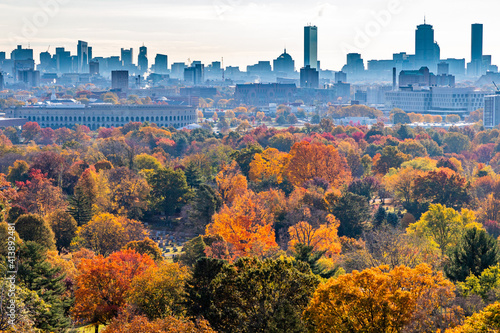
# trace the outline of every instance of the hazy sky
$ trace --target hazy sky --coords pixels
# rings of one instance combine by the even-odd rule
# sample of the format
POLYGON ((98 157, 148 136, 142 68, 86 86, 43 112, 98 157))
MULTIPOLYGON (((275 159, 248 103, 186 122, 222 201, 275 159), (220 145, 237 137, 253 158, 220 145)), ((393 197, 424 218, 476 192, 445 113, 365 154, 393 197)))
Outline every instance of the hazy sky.
POLYGON ((0 0, 0 49, 9 53, 16 44, 30 45, 35 51, 37 62, 39 52, 47 50, 50 44, 52 53, 57 46, 63 46, 75 53, 78 39, 88 41, 95 56, 119 55, 121 47, 134 47, 134 62, 137 62, 138 47, 144 43, 148 48, 148 57, 152 63, 157 52, 169 55, 169 63, 200 60, 206 63, 224 58, 224 65, 243 66, 255 63, 259 60, 272 60, 281 54, 285 46, 295 60, 297 69, 303 66, 303 27, 310 22, 318 27, 319 58, 322 68, 340 70, 345 61, 345 52, 360 52, 365 60, 391 58, 393 53, 404 51, 414 53, 414 33, 416 25, 422 23, 425 14, 428 23, 434 25, 436 41, 440 44, 442 58, 454 57, 470 59, 470 23, 484 23, 484 54, 492 54, 494 63, 500 64, 500 33, 500 4, 499 0, 483 0, 479 1, 463 0, 446 1, 438 0, 332 0, 328 1, 272 0, 186 0, 180 1, 156 0, 0 0))

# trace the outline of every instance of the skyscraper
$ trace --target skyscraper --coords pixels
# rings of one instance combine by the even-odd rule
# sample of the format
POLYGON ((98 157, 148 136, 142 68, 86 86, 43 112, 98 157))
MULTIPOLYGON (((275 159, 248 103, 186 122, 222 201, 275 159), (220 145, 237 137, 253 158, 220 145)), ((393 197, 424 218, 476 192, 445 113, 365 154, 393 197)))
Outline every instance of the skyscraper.
POLYGON ((129 73, 128 71, 124 70, 116 70, 118 71, 113 71, 111 72, 112 80, 112 89, 114 90, 125 91, 128 89, 129 73))
POLYGON ((77 50, 77 62, 78 62, 77 66, 78 66, 77 70, 82 73, 88 71, 88 64, 89 58, 88 47, 88 43, 84 41, 78 41, 77 50))
POLYGON ((309 66, 312 68, 317 69, 318 65, 317 54, 317 26, 305 26, 304 29, 304 67, 309 66))
POLYGON ((146 72, 147 71, 149 67, 148 64, 147 51, 147 47, 143 46, 139 48, 138 63, 139 68, 142 72, 146 72))
POLYGON ((128 49, 121 48, 121 56, 122 66, 124 67, 128 67, 132 65, 133 59, 133 50, 132 48, 128 49))
POLYGON ((423 24, 417 26, 415 44, 415 58, 417 69, 423 66, 427 66, 432 71, 436 71, 438 62, 440 61, 440 48, 438 44, 434 41, 434 31, 432 25, 426 24, 424 20, 424 24, 423 24))
POLYGON ((468 65, 468 74, 472 76, 479 76, 483 74, 483 24, 472 24, 471 29, 471 61, 468 65))
POLYGON ((154 72, 158 74, 163 74, 167 73, 168 69, 168 56, 166 55, 161 54, 157 54, 155 58, 154 72))
POLYGON ((274 72, 282 74, 292 74, 295 70, 295 63, 291 56, 287 53, 285 48, 283 53, 278 58, 273 61, 273 68, 274 72))

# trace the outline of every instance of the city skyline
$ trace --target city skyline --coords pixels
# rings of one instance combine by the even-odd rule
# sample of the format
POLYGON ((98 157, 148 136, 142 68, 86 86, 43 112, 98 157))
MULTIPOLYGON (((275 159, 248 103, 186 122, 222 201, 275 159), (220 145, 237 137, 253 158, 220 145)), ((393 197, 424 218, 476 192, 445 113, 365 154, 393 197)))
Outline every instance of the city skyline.
POLYGON ((240 0, 218 0, 201 6, 197 0, 185 5, 149 0, 140 4, 124 0, 118 8, 116 1, 110 0, 103 4, 91 0, 85 3, 93 10, 91 14, 81 17, 77 13, 90 12, 86 7, 68 0, 48 0, 33 6, 27 5, 27 1, 11 2, 0 4, 2 23, 5 38, 0 39, 0 48, 7 52, 20 43, 26 48, 29 42, 38 62, 38 54, 51 46, 51 53, 60 45, 75 54, 77 39, 86 41, 93 47, 93 56, 105 56, 118 55, 121 48, 134 48, 137 55, 140 46, 147 46, 150 60, 158 53, 169 55, 169 63, 199 60, 206 64, 224 58, 224 66, 238 66, 242 69, 261 60, 272 60, 279 56, 285 46, 297 64, 302 63, 303 47, 303 27, 309 23, 318 26, 318 58, 323 69, 340 70, 348 52, 360 52, 365 60, 376 59, 390 59, 393 53, 403 52, 414 53, 414 32, 416 25, 421 24, 426 13, 428 24, 434 25, 435 37, 441 48, 441 58, 463 58, 470 62, 470 24, 475 23, 484 23, 484 54, 492 54, 494 63, 500 52, 495 46, 499 37, 495 36, 495 30, 500 29, 500 24, 490 17, 478 14, 476 7, 455 17, 462 1, 456 1, 446 14, 437 14, 442 2, 429 7, 435 10, 423 10, 430 1, 421 1, 419 6, 403 1, 373 1, 359 9, 353 9, 355 4, 368 3, 362 0, 340 7, 333 2, 317 2, 307 6, 297 1, 291 1, 286 5, 281 1, 276 1, 271 4, 258 1, 243 4, 240 0), (367 42, 359 43, 359 31, 373 31, 367 42), (29 31, 30 20, 32 26, 39 26, 24 39, 22 31, 29 31), (111 12, 114 16, 103 21, 102 14, 111 12), (44 7, 43 3, 56 3, 58 7, 44 7), (268 18, 273 15, 276 21, 283 18, 279 25, 268 18), (63 31, 59 28, 65 24, 73 28, 63 31), (250 18, 254 21, 254 25, 244 25, 250 18), (44 15, 48 20, 33 19, 44 15), (390 18, 384 21, 384 15, 387 11, 390 18), (253 17, 252 13, 258 12, 262 15, 253 17), (10 10, 13 14, 6 15, 10 10))

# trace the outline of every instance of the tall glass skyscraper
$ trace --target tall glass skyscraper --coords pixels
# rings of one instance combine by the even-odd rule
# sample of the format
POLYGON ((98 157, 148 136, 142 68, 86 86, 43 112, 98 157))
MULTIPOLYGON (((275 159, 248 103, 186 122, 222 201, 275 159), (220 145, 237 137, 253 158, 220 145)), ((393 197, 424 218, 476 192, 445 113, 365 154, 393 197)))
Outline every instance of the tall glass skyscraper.
POLYGON ((78 41, 77 50, 78 71, 78 72, 82 73, 88 71, 89 54, 88 51, 88 43, 84 41, 78 41))
POLYGON ((418 69, 423 66, 427 66, 431 71, 435 72, 438 64, 440 60, 440 49, 438 44, 434 40, 434 31, 432 25, 431 25, 425 23, 417 26, 415 44, 415 58, 418 69))
POLYGON ((474 76, 479 76, 483 74, 483 24, 472 24, 471 29, 471 62, 468 67, 469 75, 474 76))
POLYGON ((305 26, 304 29, 304 67, 309 66, 311 68, 318 69, 317 48, 317 26, 305 26))

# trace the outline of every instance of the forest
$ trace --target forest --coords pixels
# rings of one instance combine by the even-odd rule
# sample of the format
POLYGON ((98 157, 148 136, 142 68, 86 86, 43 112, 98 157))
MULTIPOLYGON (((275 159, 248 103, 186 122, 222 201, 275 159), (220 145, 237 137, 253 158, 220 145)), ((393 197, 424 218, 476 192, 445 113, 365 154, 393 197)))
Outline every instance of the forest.
POLYGON ((28 121, 21 129, 5 128, 0 132, 0 253, 4 277, 15 272, 15 287, 4 278, 0 306, 0 332, 174 332, 204 333, 311 332, 439 332, 443 333, 496 332, 500 330, 500 129, 484 129, 479 121, 472 126, 413 128, 407 125, 386 126, 381 122, 369 127, 353 123, 339 127, 326 118, 315 124, 285 128, 243 126, 217 134, 209 128, 189 130, 163 129, 151 123, 131 123, 119 128, 101 128, 94 132, 84 125, 53 130, 28 121), (9 306, 15 304, 15 322, 12 326, 9 306))

